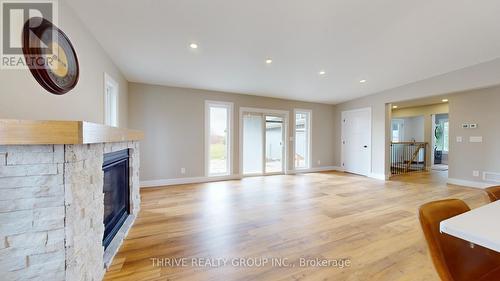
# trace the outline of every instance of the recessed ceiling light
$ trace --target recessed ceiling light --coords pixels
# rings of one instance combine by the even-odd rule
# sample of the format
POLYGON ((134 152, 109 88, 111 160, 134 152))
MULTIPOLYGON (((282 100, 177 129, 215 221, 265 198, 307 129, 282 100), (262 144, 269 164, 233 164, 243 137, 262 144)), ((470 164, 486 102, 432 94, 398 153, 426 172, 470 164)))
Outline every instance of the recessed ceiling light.
POLYGON ((270 58, 269 58, 265 60, 266 64, 270 64, 274 61, 270 58))
POLYGON ((368 81, 364 79, 359 81, 360 83, 364 83, 368 81))
POLYGON ((326 73, 326 71, 322 71, 324 70, 320 71, 317 73, 320 75, 325 75, 326 73))
POLYGON ((198 44, 194 43, 192 43, 188 46, 192 49, 197 49, 198 48, 198 44))
POLYGON ((448 99, 442 99, 442 102, 448 102, 448 99))
POLYGON ((395 105, 391 107, 394 109, 399 108, 397 107, 399 106, 395 105))

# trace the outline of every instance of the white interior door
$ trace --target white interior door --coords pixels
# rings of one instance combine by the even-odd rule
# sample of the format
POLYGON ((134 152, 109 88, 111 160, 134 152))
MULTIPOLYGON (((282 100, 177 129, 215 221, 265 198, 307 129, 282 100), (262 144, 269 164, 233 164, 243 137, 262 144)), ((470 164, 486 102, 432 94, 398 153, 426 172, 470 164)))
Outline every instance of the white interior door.
POLYGON ((348 172, 363 175, 369 175, 371 171, 371 108, 367 108, 363 109, 342 112, 342 164, 345 171, 348 172))

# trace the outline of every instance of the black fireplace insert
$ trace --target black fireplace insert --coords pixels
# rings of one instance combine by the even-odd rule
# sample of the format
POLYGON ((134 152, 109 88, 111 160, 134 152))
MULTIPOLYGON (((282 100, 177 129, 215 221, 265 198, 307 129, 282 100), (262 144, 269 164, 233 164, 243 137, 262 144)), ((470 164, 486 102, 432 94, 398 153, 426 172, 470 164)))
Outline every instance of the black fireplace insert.
POLYGON ((129 151, 128 149, 105 154, 104 157, 103 169, 104 173, 104 184, 103 188, 104 196, 104 221, 105 229, 103 239, 103 245, 106 249, 118 231, 123 224, 130 213, 129 182, 129 151))

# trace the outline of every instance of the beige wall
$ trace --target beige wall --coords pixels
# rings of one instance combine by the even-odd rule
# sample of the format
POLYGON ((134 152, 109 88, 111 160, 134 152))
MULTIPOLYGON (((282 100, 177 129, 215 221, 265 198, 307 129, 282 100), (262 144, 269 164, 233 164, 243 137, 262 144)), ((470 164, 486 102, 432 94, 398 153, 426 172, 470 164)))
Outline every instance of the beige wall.
MULTIPOLYGON (((449 177, 457 183, 461 181, 482 182, 482 172, 486 171, 500 173, 500 148, 497 141, 500 137, 500 126, 498 122, 500 115, 498 108, 500 104, 500 86, 494 86, 482 89, 477 89, 446 94, 449 101, 450 143, 449 162, 449 177), (461 129, 461 123, 476 123, 480 126, 476 129, 461 129), (483 136, 483 143, 469 143, 469 136, 483 136), (463 143, 456 143, 456 136, 463 136, 463 143), (473 171, 480 171, 480 177, 473 177, 473 171)), ((389 169, 389 149, 390 136, 389 123, 393 113, 390 108, 390 103, 396 101, 405 101, 401 97, 406 96, 409 100, 419 97, 401 88, 401 92, 408 95, 396 95, 393 90, 340 104, 336 106, 337 119, 340 125, 339 115, 344 110, 366 107, 372 107, 372 174, 388 173, 389 169)), ((433 108, 398 110, 394 112, 395 116, 402 116, 419 115, 425 111, 425 115, 446 112, 446 105, 442 104, 433 108)), ((430 140, 430 130, 426 130, 426 140, 430 140)), ((341 146, 339 139, 337 139, 337 147, 340 152, 341 146)), ((340 135, 340 129, 337 125, 336 135, 340 135)), ((462 184, 475 186, 471 183, 462 182, 462 184)), ((340 156, 335 162, 340 162, 340 156)), ((428 120, 426 127, 430 127, 428 120)))
POLYGON ((450 127, 450 136, 449 177, 453 179, 457 179, 473 181, 482 181, 482 173, 483 171, 500 173, 500 112, 499 108, 500 102, 500 86, 490 88, 460 93, 450 97, 450 113, 449 117, 450 127), (463 129, 460 125, 464 123, 478 123, 478 129, 463 129), (483 143, 469 143, 469 136, 483 136, 483 143), (463 136, 463 143, 456 142, 456 136, 463 136), (473 170, 480 171, 480 177, 473 177, 473 170))
POLYGON ((445 113, 449 113, 449 107, 448 103, 437 104, 424 106, 413 107, 397 109, 392 110, 392 118, 400 118, 409 117, 424 116, 424 142, 428 143, 426 155, 426 165, 429 166, 431 165, 431 161, 432 137, 432 115, 445 113))
MULTIPOLYGON (((337 105, 336 119, 340 121, 341 111, 366 107, 372 107, 372 173, 379 176, 388 175, 390 170, 389 155, 388 150, 390 146, 390 131, 391 109, 389 104, 398 102, 405 101, 457 92, 469 89, 477 89, 500 84, 500 59, 495 60, 452 72, 424 80, 416 82, 368 96, 356 99, 343 103, 337 105)), ((335 139, 338 152, 341 148, 340 137, 335 139)), ((336 135, 341 136, 340 123, 336 127, 336 135)), ((337 157, 334 163, 340 163, 340 153, 336 153, 337 157)))
MULTIPOLYGON (((246 107, 262 108, 288 111, 292 120, 293 108, 308 109, 312 110, 312 167, 336 165, 334 160, 338 151, 334 145, 336 121, 334 106, 328 105, 236 94, 133 83, 129 83, 129 127, 144 130, 146 137, 141 144, 141 180, 156 180, 189 177, 201 177, 205 175, 204 159, 205 147, 204 138, 205 100, 225 101, 234 103, 233 130, 234 139, 233 146, 233 174, 239 174, 239 107, 246 107), (181 175, 180 168, 186 168, 186 173, 181 175)), ((288 142, 289 148, 289 160, 292 155, 292 148, 293 142, 288 142)), ((293 131, 289 125, 289 135, 293 137, 293 131)), ((288 168, 292 169, 291 162, 288 168)))
POLYGON ((64 1, 59 1, 59 26, 71 40, 76 50, 80 65, 80 77, 79 82, 75 89, 62 96, 53 95, 44 90, 35 80, 28 69, 20 70, 0 70, 0 118, 23 119, 32 119, 83 120, 100 123, 104 122, 104 100, 103 96, 104 72, 106 72, 119 83, 120 91, 119 125, 127 128, 127 91, 128 83, 100 45, 86 29, 72 10, 64 1))

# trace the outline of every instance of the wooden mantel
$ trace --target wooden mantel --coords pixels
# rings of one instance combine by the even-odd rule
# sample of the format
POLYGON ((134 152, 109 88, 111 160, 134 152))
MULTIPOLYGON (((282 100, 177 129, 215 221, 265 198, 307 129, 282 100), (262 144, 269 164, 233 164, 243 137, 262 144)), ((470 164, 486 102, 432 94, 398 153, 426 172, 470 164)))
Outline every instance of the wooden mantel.
POLYGON ((53 144, 85 144, 114 142, 131 141, 135 141, 143 139, 145 135, 141 131, 117 128, 99 124, 82 121, 45 121, 23 120, 0 119, 0 145, 30 145, 53 144))

